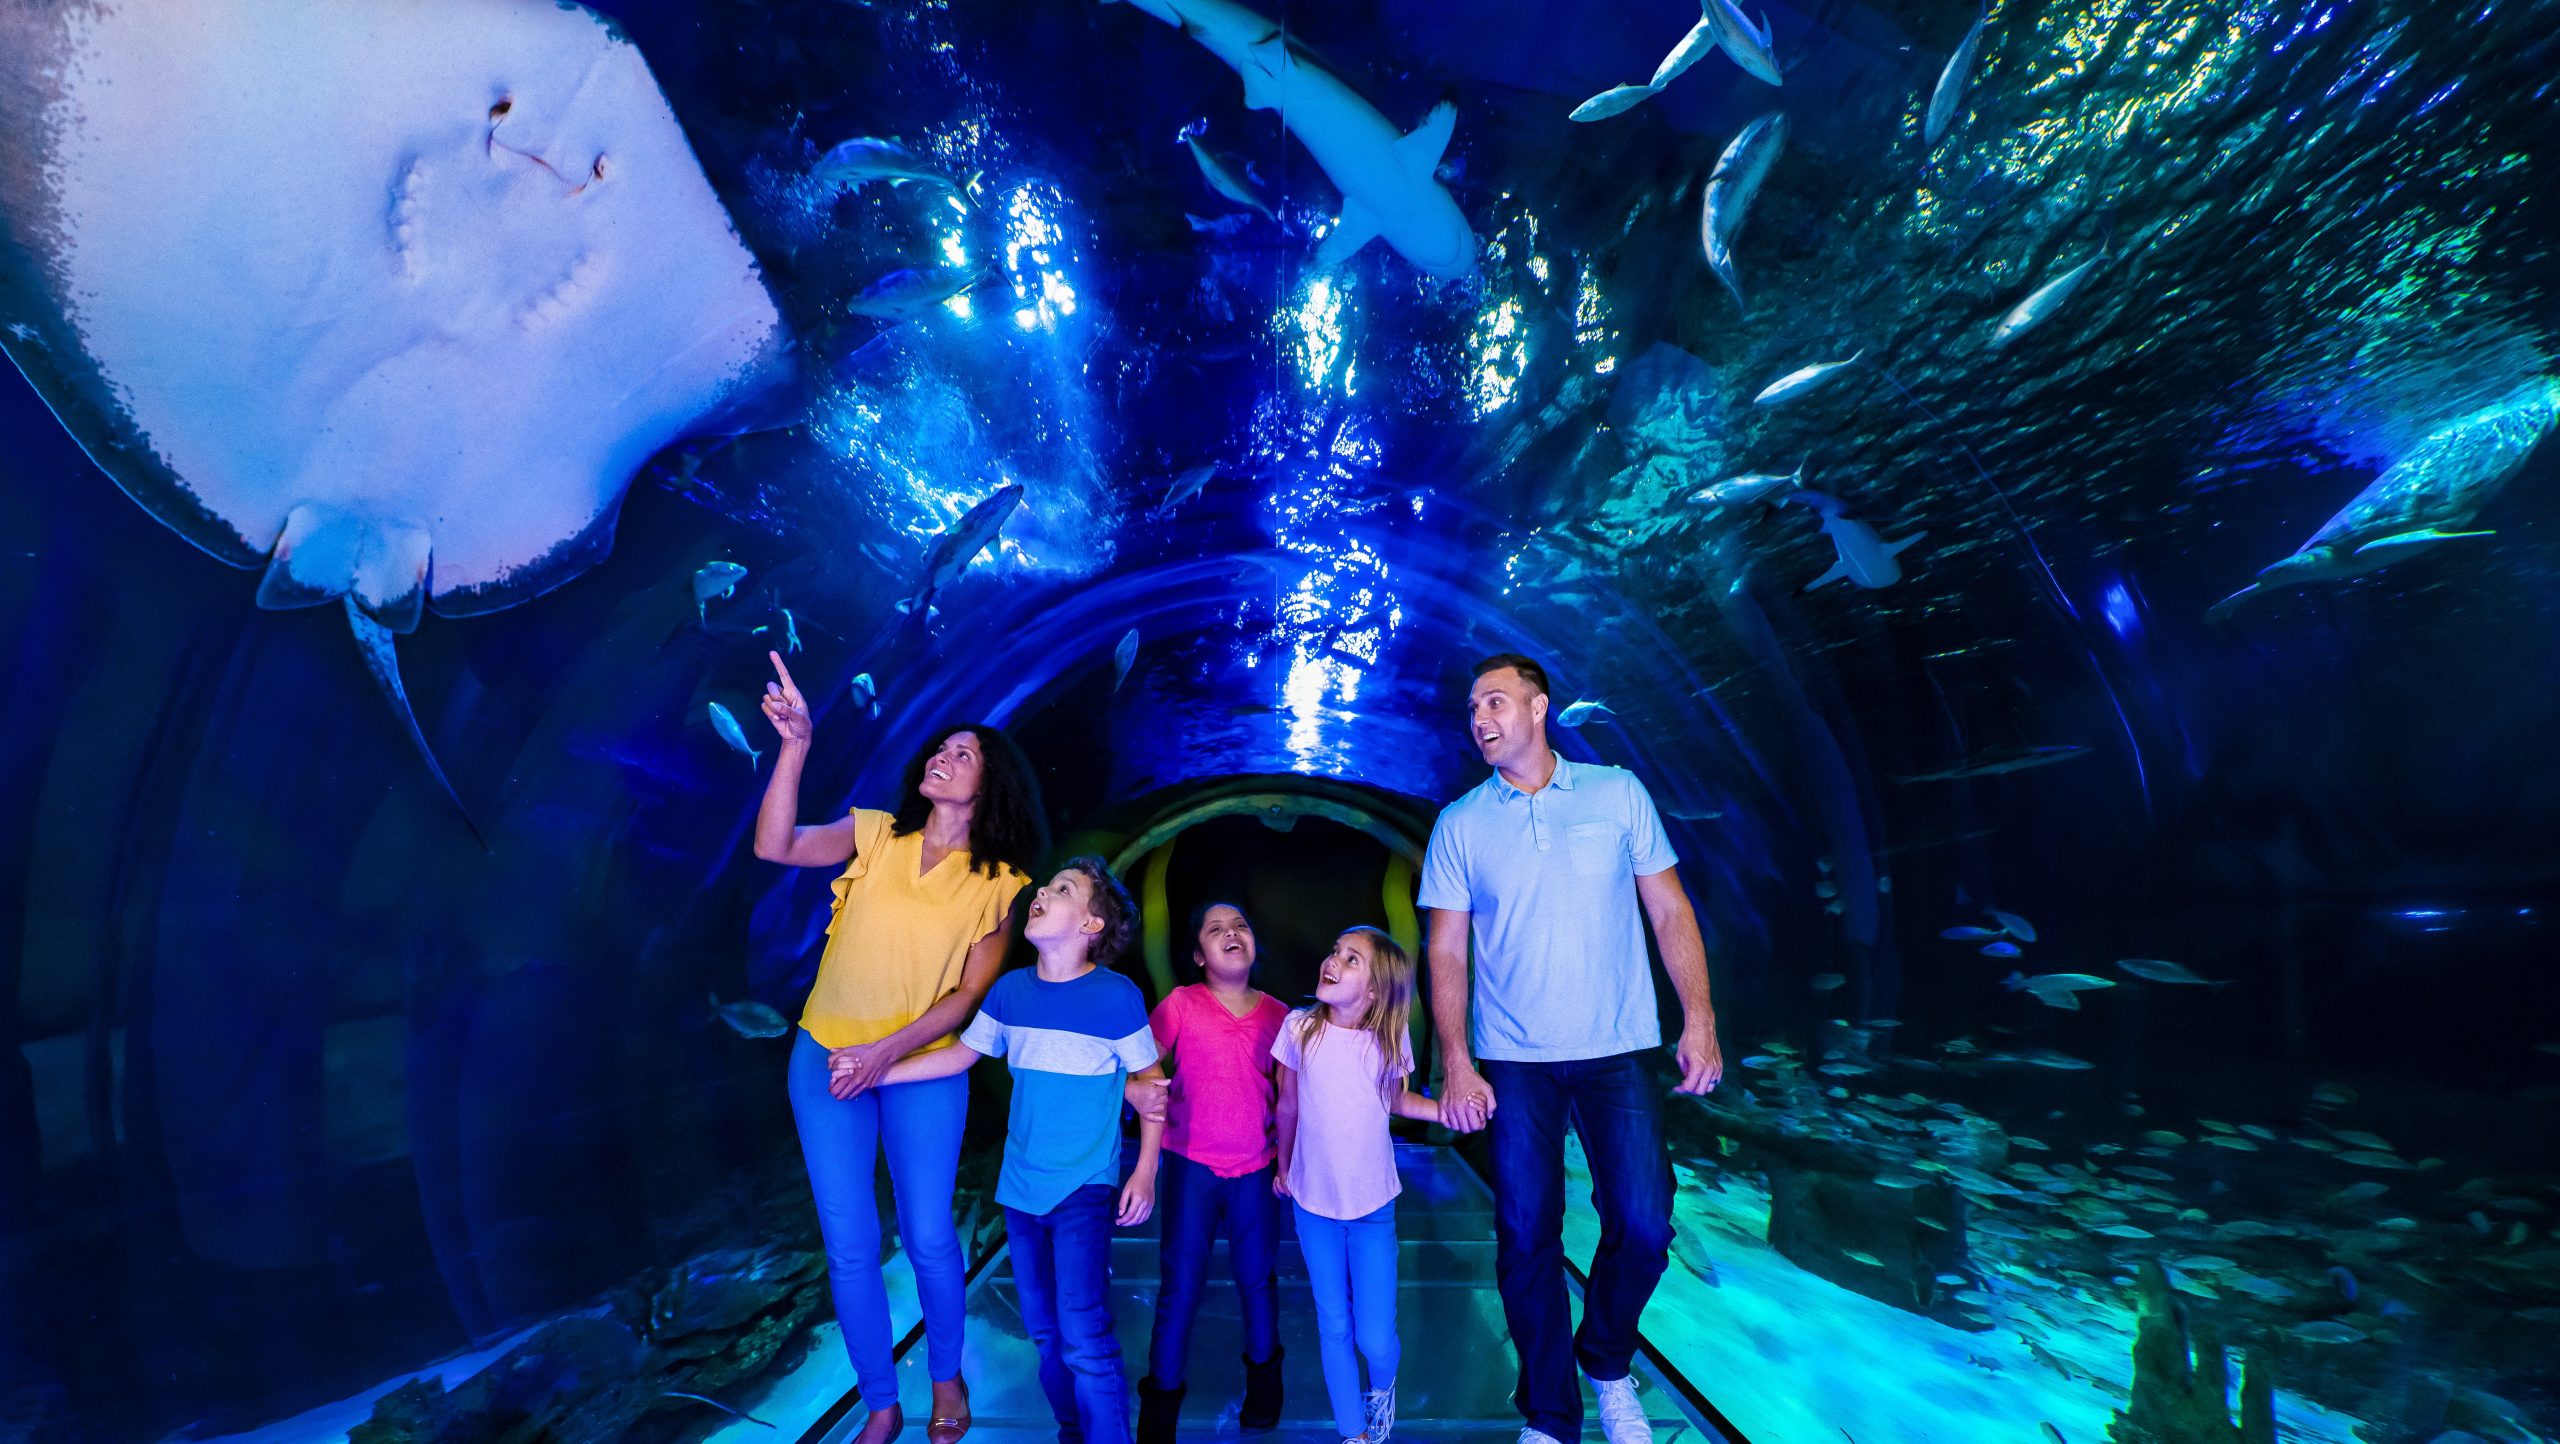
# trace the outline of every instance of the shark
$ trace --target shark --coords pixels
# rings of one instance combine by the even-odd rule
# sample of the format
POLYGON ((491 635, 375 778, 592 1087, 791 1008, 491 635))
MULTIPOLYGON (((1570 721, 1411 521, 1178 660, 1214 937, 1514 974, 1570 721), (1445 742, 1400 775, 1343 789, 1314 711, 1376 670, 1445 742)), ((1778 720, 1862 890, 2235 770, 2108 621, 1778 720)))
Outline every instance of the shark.
POLYGON ((1750 122, 1719 155, 1704 191, 1701 219, 1702 248, 1709 265, 1734 294, 1738 307, 1748 309, 1731 250, 1755 197, 1783 149, 1789 132, 1785 114, 1772 110, 1750 122))
POLYGON ((1344 197, 1339 218, 1318 242, 1316 258, 1324 266, 1340 265, 1373 240, 1382 240, 1413 266, 1437 277, 1463 277, 1477 270, 1477 241, 1464 215, 1435 175, 1455 125, 1455 103, 1444 99, 1412 131, 1401 133, 1374 106, 1318 64, 1273 21, 1232 0, 1102 0, 1106 3, 1126 3, 1178 29, 1240 75, 1247 107, 1274 110, 1344 197))
POLYGON ((438 786, 462 807, 410 710, 393 643, 429 613, 458 618, 515 606, 567 581, 606 556, 629 479, 656 451, 684 437, 782 420, 770 407, 792 392, 792 346, 773 300, 637 49, 603 16, 549 0, 119 0, 0 0, 0 346, 98 468, 150 515, 220 562, 257 572, 260 607, 341 606, 370 672, 438 786))
POLYGON ((2560 377, 2545 375, 2518 385, 2493 403, 2447 421, 2428 432, 2347 503, 2293 553, 2259 571, 2257 580, 2216 604, 2207 614, 2210 621, 2228 618, 2246 598, 2280 587, 2345 580, 2438 548, 2449 542, 2491 535, 2494 529, 2467 529, 2470 521, 2526 461, 2560 418, 2560 377))
POLYGON ((1846 515, 1845 504, 1830 495, 1802 488, 1789 493, 1780 503, 1798 502, 1812 508, 1824 518, 1820 526, 1835 546, 1838 558, 1833 565, 1801 590, 1808 592, 1843 578, 1863 588, 1880 589, 1896 583, 1903 575, 1898 555, 1925 537, 1925 530, 1886 543, 1870 525, 1846 515))

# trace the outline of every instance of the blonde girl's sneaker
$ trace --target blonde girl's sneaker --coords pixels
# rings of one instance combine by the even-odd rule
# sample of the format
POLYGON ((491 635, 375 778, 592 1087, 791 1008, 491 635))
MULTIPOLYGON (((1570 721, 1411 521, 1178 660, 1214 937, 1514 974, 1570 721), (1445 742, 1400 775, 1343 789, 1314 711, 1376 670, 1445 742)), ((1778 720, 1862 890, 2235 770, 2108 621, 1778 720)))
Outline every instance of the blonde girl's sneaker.
POLYGON ((1598 1401, 1598 1413, 1607 1444, 1653 1444, 1653 1428, 1638 1399, 1634 1381, 1630 1375, 1613 1380, 1591 1379, 1598 1401))
POLYGON ((1362 1438, 1368 1444, 1386 1444, 1392 1433, 1396 1416, 1394 1391, 1391 1384, 1388 1388, 1368 1390, 1364 1397, 1364 1404, 1367 1426, 1362 1438))

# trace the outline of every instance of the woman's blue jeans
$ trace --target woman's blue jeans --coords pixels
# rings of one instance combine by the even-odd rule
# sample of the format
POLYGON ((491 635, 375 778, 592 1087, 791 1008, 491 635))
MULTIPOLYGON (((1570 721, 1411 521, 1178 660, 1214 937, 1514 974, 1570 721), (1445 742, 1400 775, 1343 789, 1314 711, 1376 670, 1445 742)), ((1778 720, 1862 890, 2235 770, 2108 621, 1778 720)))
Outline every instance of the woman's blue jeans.
POLYGON ((1312 1287, 1316 1307, 1323 1372, 1337 1430, 1345 1440, 1367 1433, 1360 1364, 1366 1361, 1369 1389, 1391 1389, 1401 1360, 1397 1326, 1397 1243, 1393 1200, 1374 1212, 1349 1222, 1327 1218, 1294 1204, 1297 1236, 1312 1287))
POLYGON ((1272 1191, 1273 1168, 1269 1165, 1235 1178, 1222 1178, 1209 1168, 1168 1150, 1162 1154, 1159 1181, 1160 1279, 1149 1357, 1149 1376, 1166 1390, 1185 1387, 1191 1331, 1206 1287, 1214 1240, 1222 1228, 1227 1235, 1249 1360, 1269 1360, 1277 1349, 1276 1255, 1280 1232, 1279 1202, 1272 1191))
POLYGON ((913 1272, 925 1326, 929 1373, 936 1381, 956 1378, 961 1370, 967 1262, 954 1228, 953 1195, 967 1112, 967 1075, 873 1088, 847 1102, 829 1094, 828 1050, 805 1031, 796 1030, 787 1084, 821 1228, 839 1326, 866 1406, 888 1408, 898 1399, 875 1182, 879 1154, 887 1154, 903 1248, 913 1272))

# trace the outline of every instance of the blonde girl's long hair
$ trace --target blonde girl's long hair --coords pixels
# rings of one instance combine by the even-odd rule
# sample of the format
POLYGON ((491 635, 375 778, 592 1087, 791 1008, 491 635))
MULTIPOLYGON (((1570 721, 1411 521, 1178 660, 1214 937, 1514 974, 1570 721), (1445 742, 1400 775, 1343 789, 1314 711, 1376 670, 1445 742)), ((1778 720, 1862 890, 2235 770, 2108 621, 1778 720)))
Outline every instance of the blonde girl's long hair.
MULTIPOLYGON (((1395 1098, 1405 1085, 1395 1066, 1405 1055, 1416 986, 1416 970, 1410 954, 1385 931, 1366 925, 1347 929, 1340 937, 1357 936, 1369 941, 1371 953, 1371 998, 1356 1026, 1375 1040, 1381 1062, 1379 1086, 1382 1101, 1391 1109, 1395 1098)), ((1302 1052, 1312 1053, 1324 1035, 1330 1007, 1320 1001, 1298 1012, 1292 1020, 1302 1052)))

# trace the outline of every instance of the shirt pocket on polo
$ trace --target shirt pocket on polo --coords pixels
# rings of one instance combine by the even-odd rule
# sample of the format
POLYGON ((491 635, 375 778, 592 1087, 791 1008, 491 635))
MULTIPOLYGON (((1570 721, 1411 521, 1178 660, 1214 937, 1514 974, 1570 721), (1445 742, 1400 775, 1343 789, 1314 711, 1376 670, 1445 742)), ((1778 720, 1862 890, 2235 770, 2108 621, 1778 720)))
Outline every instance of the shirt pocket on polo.
POLYGON ((1565 830, 1564 849, 1569 867, 1575 875, 1602 876, 1625 870, 1626 849, 1623 829, 1607 822, 1584 822, 1570 825, 1565 830))

